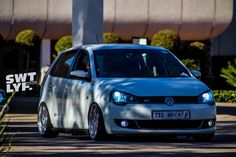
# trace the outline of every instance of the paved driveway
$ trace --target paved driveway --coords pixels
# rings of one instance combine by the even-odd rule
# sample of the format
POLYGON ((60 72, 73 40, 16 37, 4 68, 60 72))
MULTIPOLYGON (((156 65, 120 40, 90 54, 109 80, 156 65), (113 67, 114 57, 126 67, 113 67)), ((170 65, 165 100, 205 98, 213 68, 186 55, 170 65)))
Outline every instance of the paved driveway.
POLYGON ((88 157, 93 156, 112 156, 112 157, 116 156, 131 157, 136 156, 140 157, 145 156, 155 157, 156 156, 160 157, 164 156, 187 157, 194 156, 192 157, 207 156, 217 157, 228 156, 236 156, 236 109, 235 105, 229 104, 225 104, 221 105, 218 105, 217 128, 216 136, 211 143, 199 143, 192 140, 192 138, 181 137, 178 139, 173 139, 161 137, 117 137, 108 141, 95 142, 89 139, 85 136, 72 136, 68 134, 60 134, 60 136, 56 138, 44 139, 38 135, 36 125, 36 114, 8 114, 6 117, 10 119, 9 128, 14 135, 12 144, 13 146, 9 155, 12 156, 54 156, 59 157, 84 156, 88 157))

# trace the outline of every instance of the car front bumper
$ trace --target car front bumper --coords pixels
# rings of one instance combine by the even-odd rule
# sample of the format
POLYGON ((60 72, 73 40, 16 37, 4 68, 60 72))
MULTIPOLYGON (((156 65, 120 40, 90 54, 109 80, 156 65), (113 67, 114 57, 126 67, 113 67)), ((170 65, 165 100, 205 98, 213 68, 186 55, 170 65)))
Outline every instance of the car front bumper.
POLYGON ((123 106, 119 106, 112 103, 110 103, 107 108, 103 111, 105 125, 106 129, 109 134, 203 134, 214 133, 216 129, 215 125, 216 115, 216 109, 215 105, 201 104, 177 104, 170 106, 163 104, 127 104, 123 106), (179 120, 154 120, 152 115, 153 111, 184 111, 190 111, 190 118, 185 120, 177 119, 179 120), (122 120, 124 122, 128 122, 128 126, 123 127, 121 124, 122 120), (215 123, 211 126, 208 126, 208 123, 210 120, 215 123))

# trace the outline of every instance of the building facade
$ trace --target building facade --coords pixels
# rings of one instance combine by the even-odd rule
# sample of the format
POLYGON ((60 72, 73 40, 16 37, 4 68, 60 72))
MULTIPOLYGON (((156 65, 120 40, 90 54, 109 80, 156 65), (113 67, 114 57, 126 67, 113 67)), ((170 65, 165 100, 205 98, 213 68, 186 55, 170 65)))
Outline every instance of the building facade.
MULTIPOLYGON (((103 0, 103 20, 103 28, 104 32, 112 32, 118 34, 124 40, 130 40, 134 37, 146 37, 150 39, 157 32, 162 29, 171 29, 177 32, 180 36, 181 40, 208 40, 212 41, 211 55, 216 56, 236 56, 236 50, 234 43, 236 36, 236 22, 235 13, 236 5, 233 0, 103 0)), ((21 31, 27 29, 32 29, 37 33, 42 40, 41 51, 39 55, 40 61, 40 68, 51 63, 50 56, 51 50, 50 45, 50 41, 59 39, 63 36, 72 34, 72 0, 0 0, 0 33, 5 40, 14 40, 17 34, 21 31)), ((98 1, 94 1, 93 5, 97 5, 98 1)), ((4 57, 0 56, 2 60, 4 57)), ((92 12, 92 9, 88 11, 92 12)))
MULTIPOLYGON (((123 39, 127 40, 133 37, 146 37, 151 38, 159 29, 168 28, 178 32, 182 40, 204 40, 213 38, 224 32, 231 22, 233 13, 233 0, 152 0, 104 0, 104 32, 113 32, 120 35, 123 39)), ((1 0, 0 11, 0 34, 6 39, 15 39, 15 37, 21 30, 28 29, 32 29, 43 39, 57 39, 65 35, 71 34, 72 12, 72 0, 1 0)), ((96 5, 96 1, 94 1, 94 5, 96 5)))

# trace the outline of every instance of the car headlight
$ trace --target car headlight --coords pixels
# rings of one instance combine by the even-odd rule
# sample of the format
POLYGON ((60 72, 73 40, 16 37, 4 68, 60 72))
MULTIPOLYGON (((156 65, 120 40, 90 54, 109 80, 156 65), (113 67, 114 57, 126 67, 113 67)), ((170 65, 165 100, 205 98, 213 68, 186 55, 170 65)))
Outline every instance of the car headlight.
POLYGON ((211 91, 206 91, 208 92, 205 92, 199 96, 199 103, 206 103, 210 105, 214 105, 215 103, 214 97, 211 91))
POLYGON ((128 103, 134 103, 136 100, 135 96, 133 96, 127 93, 118 91, 112 91, 111 94, 111 101, 116 104, 119 105, 124 105, 128 103))

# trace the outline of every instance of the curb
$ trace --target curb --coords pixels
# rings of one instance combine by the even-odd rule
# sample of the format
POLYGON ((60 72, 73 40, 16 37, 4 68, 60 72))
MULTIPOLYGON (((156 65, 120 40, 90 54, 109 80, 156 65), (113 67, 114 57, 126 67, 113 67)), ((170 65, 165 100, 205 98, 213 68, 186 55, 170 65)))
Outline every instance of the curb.
POLYGON ((236 107, 236 103, 220 102, 216 102, 216 106, 220 106, 229 107, 236 107))

